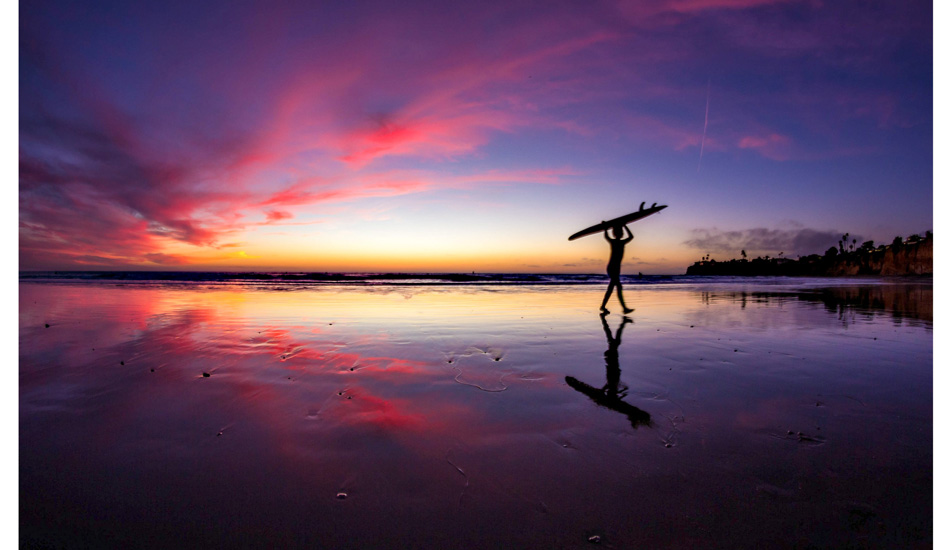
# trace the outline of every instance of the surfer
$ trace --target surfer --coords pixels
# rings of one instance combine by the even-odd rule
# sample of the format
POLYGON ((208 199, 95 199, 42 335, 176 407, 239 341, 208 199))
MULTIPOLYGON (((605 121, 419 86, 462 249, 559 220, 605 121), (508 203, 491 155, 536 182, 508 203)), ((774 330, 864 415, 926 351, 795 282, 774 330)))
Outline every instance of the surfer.
POLYGON ((620 276, 621 264, 624 252, 625 245, 634 238, 628 227, 624 225, 617 224, 611 228, 604 231, 604 237, 610 244, 611 248, 611 252, 607 267, 607 273, 610 280, 600 310, 605 313, 609 313, 606 306, 615 286, 618 298, 625 314, 630 313, 634 310, 629 308, 625 304, 623 297, 620 276), (624 233, 629 236, 624 238, 624 233))

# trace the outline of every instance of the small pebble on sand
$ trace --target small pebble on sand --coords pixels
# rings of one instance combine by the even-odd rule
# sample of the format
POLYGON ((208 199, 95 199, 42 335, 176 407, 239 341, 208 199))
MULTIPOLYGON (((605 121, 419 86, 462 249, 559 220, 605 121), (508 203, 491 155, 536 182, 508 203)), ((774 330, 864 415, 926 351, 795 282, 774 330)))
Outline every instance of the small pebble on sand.
POLYGON ((206 378, 212 376, 209 373, 205 372, 203 372, 202 376, 206 378))

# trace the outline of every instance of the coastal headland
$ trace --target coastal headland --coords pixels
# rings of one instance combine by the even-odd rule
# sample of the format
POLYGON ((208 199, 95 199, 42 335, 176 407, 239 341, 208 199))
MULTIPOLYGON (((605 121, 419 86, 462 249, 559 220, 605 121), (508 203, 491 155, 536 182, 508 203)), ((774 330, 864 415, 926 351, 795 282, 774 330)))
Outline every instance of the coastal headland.
POLYGON ((933 234, 928 232, 922 237, 915 235, 905 239, 897 237, 889 244, 875 247, 873 241, 867 241, 857 248, 855 242, 849 248, 846 237, 839 241, 839 247, 830 247, 823 255, 813 254, 795 259, 783 257, 759 257, 752 259, 743 258, 724 261, 711 260, 708 255, 687 268, 686 275, 761 276, 850 276, 865 275, 888 276, 925 276, 933 274, 933 234))

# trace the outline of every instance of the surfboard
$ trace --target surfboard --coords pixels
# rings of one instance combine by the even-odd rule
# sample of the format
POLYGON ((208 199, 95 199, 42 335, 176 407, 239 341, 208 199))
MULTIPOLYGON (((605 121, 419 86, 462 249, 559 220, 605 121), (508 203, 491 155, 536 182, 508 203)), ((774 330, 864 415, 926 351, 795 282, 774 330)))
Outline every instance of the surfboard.
POLYGON ((616 225, 624 225, 636 221, 665 209, 668 205, 661 205, 657 206, 655 202, 650 208, 644 208, 645 202, 640 205, 639 210, 629 214, 596 224, 575 233, 568 238, 568 241, 603 231, 616 225))

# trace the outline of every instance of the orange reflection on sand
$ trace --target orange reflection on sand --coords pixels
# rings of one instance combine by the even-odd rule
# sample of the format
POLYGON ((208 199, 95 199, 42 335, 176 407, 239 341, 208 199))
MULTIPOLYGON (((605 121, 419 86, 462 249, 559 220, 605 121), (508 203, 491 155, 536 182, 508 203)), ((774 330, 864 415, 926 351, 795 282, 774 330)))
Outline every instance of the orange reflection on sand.
POLYGON ((257 322, 277 319, 282 323, 293 322, 306 323, 314 331, 328 331, 332 324, 344 320, 356 320, 367 323, 406 320, 433 321, 463 315, 489 320, 496 317, 542 313, 547 314, 558 310, 579 308, 590 309, 589 291, 547 291, 543 288, 493 288, 489 290, 463 287, 405 286, 358 287, 352 286, 319 286, 282 291, 279 285, 264 287, 268 292, 220 287, 209 292, 167 291, 173 296, 154 304, 156 310, 167 309, 173 302, 176 310, 198 305, 218 310, 224 316, 245 318, 257 322))

